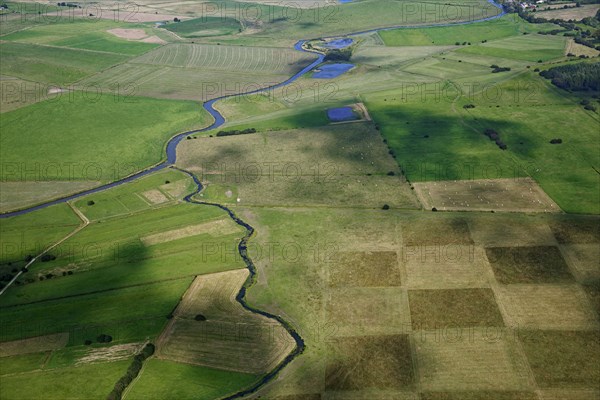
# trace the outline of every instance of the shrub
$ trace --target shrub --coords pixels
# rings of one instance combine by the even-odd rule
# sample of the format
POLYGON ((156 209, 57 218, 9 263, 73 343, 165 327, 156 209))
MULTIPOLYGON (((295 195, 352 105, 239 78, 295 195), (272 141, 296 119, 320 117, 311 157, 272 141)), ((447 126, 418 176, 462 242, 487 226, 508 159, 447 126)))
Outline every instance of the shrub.
POLYGON ((105 334, 100 334, 97 338, 97 342, 100 343, 109 343, 113 340, 112 336, 105 334))
POLYGON ((475 108, 475 105, 471 104, 467 104, 462 107, 465 109, 470 109, 475 108))
POLYGON ((550 142, 552 144, 560 144, 562 143, 562 139, 558 138, 554 138, 556 139, 551 139, 550 142))
POLYGON ((88 206, 92 206, 96 203, 92 200, 89 200, 87 203, 88 206))
POLYGON ((87 345, 91 345, 92 343, 92 341, 88 339, 84 341, 84 344, 87 345))
POLYGON ((437 212, 438 211, 436 207, 433 207, 432 210, 432 212, 437 212))
POLYGON ((391 207, 387 204, 384 204, 382 208, 384 210, 389 210, 390 208, 391 207))
POLYGON ((40 259, 41 259, 42 262, 47 262, 52 261, 56 259, 56 256, 52 255, 47 253, 47 254, 42 255, 40 259))
POLYGON ((194 319, 197 321, 206 321, 206 317, 201 314, 197 314, 194 319))
POLYGON ((586 110, 592 111, 596 111, 596 107, 590 104, 589 105, 585 105, 584 108, 586 110))
POLYGON ((170 182, 171 181, 167 180, 166 179, 165 184, 170 184, 170 182))
POLYGON ((67 274, 69 275, 73 275, 73 271, 68 271, 67 274))
POLYGON ((395 176, 395 172, 394 171, 390 171, 386 174, 389 176, 395 176))

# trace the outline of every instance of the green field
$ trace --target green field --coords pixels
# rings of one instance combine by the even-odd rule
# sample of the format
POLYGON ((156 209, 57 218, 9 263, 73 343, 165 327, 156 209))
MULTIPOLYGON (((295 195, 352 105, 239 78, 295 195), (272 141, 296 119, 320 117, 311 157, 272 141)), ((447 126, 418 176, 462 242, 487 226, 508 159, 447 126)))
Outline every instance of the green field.
POLYGON ((258 378, 252 375, 218 370, 204 367, 182 364, 168 361, 153 359, 148 362, 139 378, 127 394, 127 398, 136 399, 175 397, 179 399, 196 399, 208 400, 221 397, 235 392, 253 383, 258 378))
POLYGON ((54 47, 12 42, 1 42, 0 47, 0 55, 3 61, 0 67, 0 74, 14 76, 33 81, 58 85, 68 85, 111 66, 126 61, 128 56, 120 54, 110 54, 59 47, 54 47))
POLYGON ((383 31, 380 34, 386 46, 412 46, 453 45, 458 42, 462 45, 464 41, 473 45, 484 41, 488 41, 535 32, 540 30, 556 28, 551 23, 546 26, 534 25, 526 22, 514 14, 510 14, 498 19, 467 25, 448 27, 439 27, 416 29, 402 29, 383 31))
POLYGON ((129 363, 128 361, 120 361, 111 363, 93 364, 80 367, 72 367, 53 370, 11 375, 2 377, 2 388, 3 398, 10 399, 24 399, 39 398, 60 400, 67 399, 79 400, 83 397, 87 399, 105 399, 112 389, 114 384, 125 371, 129 363))
POLYGON ((56 100, 49 100, 2 114, 2 148, 0 154, 5 163, 20 163, 24 159, 31 173, 27 174, 21 169, 5 170, 3 179, 7 181, 36 180, 40 181, 71 180, 112 181, 148 167, 162 160, 164 156, 164 146, 170 137, 183 130, 206 125, 209 117, 196 103, 185 101, 176 102, 133 96, 128 92, 114 94, 87 91, 64 93, 56 100), (45 146, 38 146, 41 141, 45 146), (62 118, 53 118, 58 115, 62 118))
POLYGON ((231 18, 209 17, 203 17, 175 23, 175 22, 167 24, 164 28, 182 37, 189 38, 196 38, 208 36, 219 36, 232 34, 242 30, 242 25, 235 19, 231 18))
POLYGON ((148 26, 140 24, 126 24, 104 20, 95 20, 76 19, 65 21, 61 23, 51 23, 12 33, 1 37, 6 41, 64 47, 110 53, 117 53, 127 55, 139 55, 159 46, 158 44, 130 41, 115 36, 106 31, 114 28, 143 29, 148 26))
POLYGON ((177 44, 164 46, 111 69, 80 82, 81 85, 90 85, 108 89, 116 85, 134 85, 138 94, 153 97, 174 99, 205 100, 233 93, 247 92, 284 81, 314 60, 314 56, 285 48, 188 44, 177 44))

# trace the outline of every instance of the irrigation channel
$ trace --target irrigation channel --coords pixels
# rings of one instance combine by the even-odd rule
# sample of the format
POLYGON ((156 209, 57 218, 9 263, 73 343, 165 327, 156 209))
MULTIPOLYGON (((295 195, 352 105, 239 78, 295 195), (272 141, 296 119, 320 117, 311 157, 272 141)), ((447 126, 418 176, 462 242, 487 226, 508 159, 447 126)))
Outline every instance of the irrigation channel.
MULTIPOLYGON (((215 129, 226 123, 224 116, 214 108, 214 104, 218 101, 229 98, 271 91, 290 84, 314 69, 324 61, 324 54, 303 48, 304 43, 315 39, 299 40, 294 46, 295 50, 318 55, 317 59, 285 81, 272 86, 242 93, 224 96, 210 100, 203 104, 203 108, 214 118, 214 122, 207 127, 178 134, 170 139, 166 147, 166 160, 154 166, 114 182, 88 190, 21 210, 0 214, 0 219, 25 214, 54 205, 64 203, 91 194, 100 192, 135 180, 165 168, 172 167, 190 176, 196 184, 196 190, 185 197, 184 201, 193 204, 216 207, 225 211, 235 223, 246 229, 246 234, 240 241, 238 245, 238 251, 250 273, 248 278, 235 297, 244 309, 276 321, 282 325, 296 342, 294 350, 289 354, 271 371, 267 373, 258 381, 250 387, 222 399, 231 400, 241 398, 256 392, 266 384, 275 378, 279 372, 305 350, 305 342, 298 332, 285 320, 281 317, 256 308, 248 304, 246 300, 246 291, 256 282, 257 271, 252 259, 248 256, 247 246, 248 242, 255 232, 254 228, 240 218, 229 208, 221 204, 199 201, 192 198, 203 190, 203 186, 198 177, 188 171, 176 168, 176 149, 180 142, 190 135, 215 129)), ((499 13, 488 17, 466 21, 442 24, 424 25, 399 25, 362 31, 333 37, 325 37, 320 39, 349 38, 355 36, 387 30, 400 29, 416 29, 471 24, 495 19, 505 15, 503 8, 492 0, 487 0, 494 8, 501 9, 499 13)))

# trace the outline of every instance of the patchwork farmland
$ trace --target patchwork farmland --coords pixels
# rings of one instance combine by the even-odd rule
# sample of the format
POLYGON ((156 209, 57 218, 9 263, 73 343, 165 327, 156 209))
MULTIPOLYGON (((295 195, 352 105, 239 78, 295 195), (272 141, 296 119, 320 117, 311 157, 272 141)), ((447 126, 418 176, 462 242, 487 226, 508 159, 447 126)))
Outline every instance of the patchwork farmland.
POLYGON ((235 0, 211 2, 141 0, 137 5, 105 2, 48 4, 16 1, 0 3, 0 399, 144 399, 395 400, 590 400, 600 398, 600 181, 598 50, 600 23, 593 4, 543 11, 545 5, 524 3, 364 0, 294 4, 235 0))

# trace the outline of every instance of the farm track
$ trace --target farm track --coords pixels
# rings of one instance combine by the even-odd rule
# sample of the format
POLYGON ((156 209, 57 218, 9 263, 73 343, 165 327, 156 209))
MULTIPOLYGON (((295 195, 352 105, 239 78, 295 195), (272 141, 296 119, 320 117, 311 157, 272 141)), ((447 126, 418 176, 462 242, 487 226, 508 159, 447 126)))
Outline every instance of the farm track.
MULTIPOLYGON (((250 273, 249 277, 239 290, 236 299, 244 309, 276 321, 284 327, 296 342, 296 346, 292 352, 286 356, 284 360, 271 371, 264 375, 260 380, 250 387, 228 396, 221 400, 228 400, 239 399, 256 392, 273 379, 305 349, 305 342, 298 332, 285 320, 281 317, 251 306, 246 300, 246 291, 253 286, 257 278, 257 270, 247 251, 247 245, 255 231, 253 227, 241 219, 229 208, 220 204, 194 200, 193 197, 202 191, 203 187, 199 179, 192 173, 185 170, 178 169, 192 178, 197 186, 196 190, 183 199, 189 203, 220 208, 227 213, 235 223, 246 229, 246 234, 240 241, 238 245, 238 251, 250 273)), ((308 40, 300 40, 295 44, 294 49, 303 52, 317 54, 317 59, 285 81, 272 86, 243 93, 219 97, 204 103, 202 107, 212 115, 215 121, 209 126, 201 129, 193 130, 176 135, 166 145, 167 160, 152 167, 115 182, 61 199, 18 211, 0 214, 1 218, 25 214, 51 205, 65 202, 80 197, 108 189, 145 176, 168 167, 175 167, 177 145, 189 135, 217 128, 226 122, 224 116, 213 107, 216 102, 227 98, 253 94, 272 90, 290 84, 310 71, 323 62, 325 55, 304 49, 303 44, 308 40)), ((487 1, 502 11, 495 16, 464 22, 426 26, 409 26, 401 25, 374 29, 342 35, 347 37, 386 30, 405 28, 425 28, 433 26, 442 26, 463 25, 495 19, 505 14, 501 7, 492 0, 487 1)))

